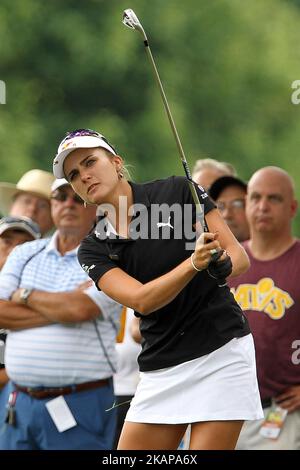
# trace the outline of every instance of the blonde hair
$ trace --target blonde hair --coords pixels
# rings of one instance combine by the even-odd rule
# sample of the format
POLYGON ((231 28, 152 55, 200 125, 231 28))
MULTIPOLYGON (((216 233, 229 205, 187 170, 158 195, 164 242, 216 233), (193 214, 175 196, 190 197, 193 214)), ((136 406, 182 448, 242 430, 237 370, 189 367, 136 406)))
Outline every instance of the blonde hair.
MULTIPOLYGON (((125 178, 125 179, 130 180, 132 179, 131 176, 129 169, 129 167, 132 167, 132 165, 126 165, 124 159, 119 154, 118 156, 122 158, 123 162, 121 169, 121 172, 125 178)), ((100 149, 104 151, 105 154, 109 157, 115 156, 110 151, 101 147, 99 147, 100 149)))

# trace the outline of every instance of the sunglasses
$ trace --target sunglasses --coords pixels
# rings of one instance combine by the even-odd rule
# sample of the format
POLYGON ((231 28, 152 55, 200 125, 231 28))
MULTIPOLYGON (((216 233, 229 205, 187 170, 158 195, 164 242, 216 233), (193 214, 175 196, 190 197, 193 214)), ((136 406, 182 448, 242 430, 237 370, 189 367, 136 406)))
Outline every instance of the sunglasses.
POLYGON ((78 130, 71 131, 66 134, 65 138, 61 141, 60 146, 68 140, 72 139, 76 137, 87 136, 93 137, 97 137, 99 138, 108 144, 113 150, 117 155, 117 151, 115 149, 108 141, 104 136, 96 131, 89 129, 76 129, 78 130))
POLYGON ((52 194, 51 199, 53 199, 60 202, 65 202, 66 200, 70 198, 75 203, 83 205, 84 203, 84 202, 80 196, 76 194, 70 195, 65 192, 57 190, 52 194))

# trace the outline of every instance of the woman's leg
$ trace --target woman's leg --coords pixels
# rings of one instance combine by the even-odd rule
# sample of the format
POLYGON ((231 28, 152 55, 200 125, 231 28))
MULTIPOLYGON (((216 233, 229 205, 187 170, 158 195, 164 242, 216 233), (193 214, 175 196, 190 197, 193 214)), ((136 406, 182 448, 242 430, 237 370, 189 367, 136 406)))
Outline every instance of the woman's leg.
POLYGON ((138 423, 126 421, 123 427, 118 446, 118 450, 176 450, 178 447, 187 427, 186 424, 175 425, 165 424, 152 424, 138 423))
POLYGON ((192 423, 191 427, 190 450, 234 450, 244 421, 211 421, 209 422, 202 422, 192 423))

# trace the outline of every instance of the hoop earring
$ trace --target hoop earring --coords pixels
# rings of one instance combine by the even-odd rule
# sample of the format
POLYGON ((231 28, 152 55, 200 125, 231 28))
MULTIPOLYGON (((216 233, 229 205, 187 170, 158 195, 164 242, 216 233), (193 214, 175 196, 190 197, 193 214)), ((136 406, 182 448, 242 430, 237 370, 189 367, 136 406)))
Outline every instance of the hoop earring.
POLYGON ((121 179, 123 178, 124 174, 120 171, 118 174, 118 178, 121 179))
POLYGON ((84 201, 84 207, 87 208, 87 203, 88 202, 84 201))

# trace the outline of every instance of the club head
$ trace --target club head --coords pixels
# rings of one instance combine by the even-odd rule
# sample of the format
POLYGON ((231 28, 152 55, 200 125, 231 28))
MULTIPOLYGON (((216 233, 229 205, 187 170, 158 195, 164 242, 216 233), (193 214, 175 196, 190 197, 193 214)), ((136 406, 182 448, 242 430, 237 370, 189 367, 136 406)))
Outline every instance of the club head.
POLYGON ((127 9, 125 10, 124 10, 122 22, 128 27, 132 29, 139 30, 137 31, 141 32, 145 39, 147 39, 145 32, 138 18, 132 9, 127 9))

